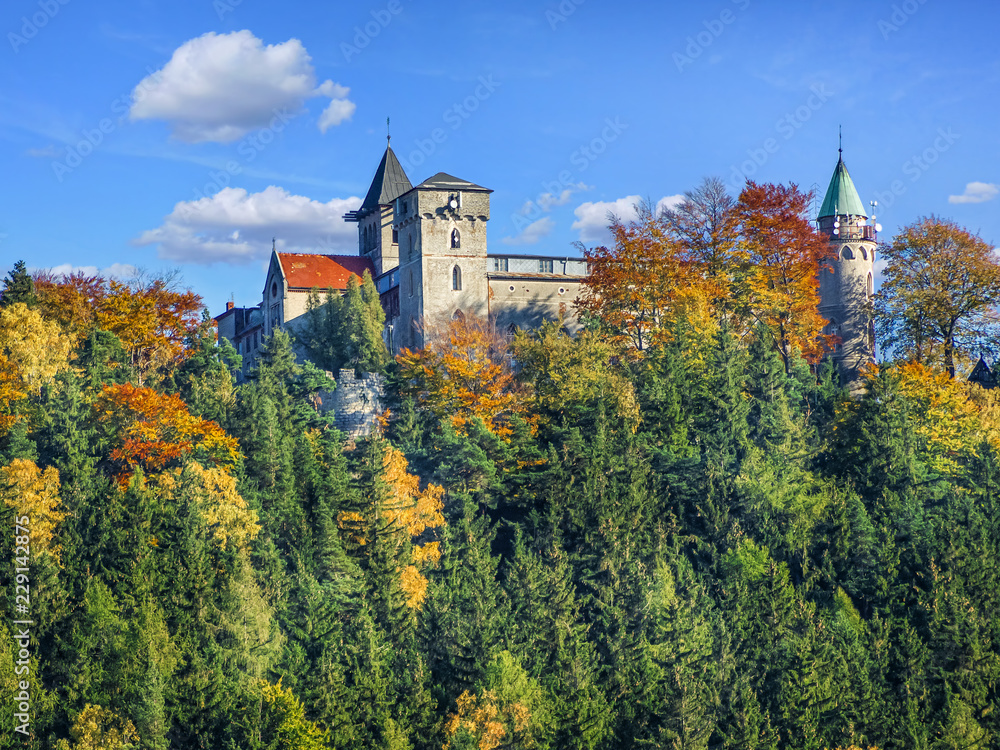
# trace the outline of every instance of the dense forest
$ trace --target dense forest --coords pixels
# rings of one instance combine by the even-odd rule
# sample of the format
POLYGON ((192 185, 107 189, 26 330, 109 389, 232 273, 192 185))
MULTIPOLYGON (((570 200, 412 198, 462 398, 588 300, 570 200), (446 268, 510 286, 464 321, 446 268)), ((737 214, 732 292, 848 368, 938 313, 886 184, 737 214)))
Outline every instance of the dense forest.
POLYGON ((809 200, 794 188, 751 183, 737 199, 709 180, 674 211, 613 226, 613 247, 592 249, 587 293, 578 301, 584 329, 570 336, 557 322, 509 336, 470 316, 442 322, 424 349, 391 359, 381 347, 368 280, 342 299, 318 296, 297 343, 286 331, 270 337, 252 377, 236 383, 239 355, 219 340, 200 300, 171 279, 30 276, 21 263, 6 279, 0 300, 0 577, 7 603, 0 623, 1 748, 991 748, 1000 744, 1000 397, 955 375, 988 345, 1000 277, 987 244, 946 221, 929 217, 912 225, 881 250, 890 263, 874 308, 886 352, 857 385, 843 384, 822 353, 835 345, 816 310, 816 276, 830 247, 803 217, 809 200), (346 441, 315 395, 336 387, 321 368, 296 361, 293 348, 328 346, 331 361, 385 374, 389 403, 370 436, 346 441), (17 580, 30 583, 30 669, 18 673, 17 580), (29 682, 31 739, 10 730, 21 680, 29 682), (966 281, 934 277, 934 267, 966 269, 966 281), (28 516, 30 560, 16 550, 28 516), (958 287, 969 281, 980 291, 974 304, 958 287))

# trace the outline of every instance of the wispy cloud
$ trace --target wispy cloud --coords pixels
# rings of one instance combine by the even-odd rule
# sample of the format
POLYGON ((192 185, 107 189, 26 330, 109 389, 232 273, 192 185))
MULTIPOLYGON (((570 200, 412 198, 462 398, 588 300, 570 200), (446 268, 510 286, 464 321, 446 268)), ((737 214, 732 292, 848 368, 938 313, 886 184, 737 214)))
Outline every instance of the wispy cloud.
POLYGON ((975 182, 967 183, 964 193, 960 195, 950 195, 948 199, 949 203, 954 204, 981 203, 989 201, 995 198, 1000 192, 1000 187, 993 183, 975 182))
POLYGON ((62 155, 62 151, 55 146, 51 144, 42 148, 29 148, 26 152, 27 155, 35 158, 47 158, 52 159, 60 157, 62 155))
POLYGON ((534 244, 551 233, 555 225, 551 217, 546 216, 531 223, 515 236, 502 238, 503 243, 509 245, 529 245, 534 244))

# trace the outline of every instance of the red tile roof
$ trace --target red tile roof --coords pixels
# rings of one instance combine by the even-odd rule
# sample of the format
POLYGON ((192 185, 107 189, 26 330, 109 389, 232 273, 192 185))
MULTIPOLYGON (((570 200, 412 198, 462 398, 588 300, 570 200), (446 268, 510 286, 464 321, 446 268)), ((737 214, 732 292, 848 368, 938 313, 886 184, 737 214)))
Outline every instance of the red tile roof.
POLYGON ((352 273, 361 278, 366 269, 374 279, 375 269, 370 260, 359 256, 278 253, 278 257, 290 288, 309 289, 315 287, 321 290, 329 288, 340 290, 346 289, 348 280, 352 273))

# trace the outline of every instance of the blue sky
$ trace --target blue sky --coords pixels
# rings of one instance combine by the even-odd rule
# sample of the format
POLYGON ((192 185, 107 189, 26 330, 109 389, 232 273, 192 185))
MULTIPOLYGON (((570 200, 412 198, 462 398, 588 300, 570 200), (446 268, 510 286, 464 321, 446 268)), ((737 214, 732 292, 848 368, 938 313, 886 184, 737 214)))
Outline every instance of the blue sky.
POLYGON ((825 190, 837 160, 837 127, 844 126, 844 158, 865 204, 877 198, 884 241, 899 227, 930 213, 952 218, 995 244, 1000 240, 998 93, 1000 87, 999 6, 994 2, 918 0, 824 2, 763 0, 615 3, 598 0, 419 3, 409 0, 344 3, 248 0, 5 0, 0 22, 0 145, 6 178, 0 184, 0 270, 22 257, 32 267, 177 270, 216 314, 231 297, 238 305, 258 303, 272 235, 285 250, 356 254, 356 227, 339 219, 363 198, 385 146, 385 117, 391 117, 392 144, 414 184, 441 170, 493 189, 490 250, 575 255, 572 242, 602 243, 608 209, 627 217, 637 197, 663 203, 717 174, 737 191, 745 177, 825 190))

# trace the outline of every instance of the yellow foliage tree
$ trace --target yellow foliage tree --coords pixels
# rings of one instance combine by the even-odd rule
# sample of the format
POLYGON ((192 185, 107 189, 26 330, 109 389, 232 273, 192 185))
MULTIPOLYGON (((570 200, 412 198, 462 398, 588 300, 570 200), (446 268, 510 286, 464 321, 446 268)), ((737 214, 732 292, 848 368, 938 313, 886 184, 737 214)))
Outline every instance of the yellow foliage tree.
MULTIPOLYGON (((908 405, 909 422, 916 440, 921 459, 930 469, 945 475, 956 475, 962 471, 964 462, 976 455, 985 441, 1000 451, 1000 394, 984 390, 977 385, 952 379, 947 372, 933 369, 918 362, 907 362, 869 373, 868 378, 889 378, 908 405)), ((858 408, 858 402, 846 401, 839 406, 835 429, 839 429, 852 419, 858 408)))
POLYGON ((56 745, 57 750, 127 750, 138 746, 140 738, 132 722, 119 716, 107 708, 96 705, 87 704, 74 721, 70 731, 71 743, 63 738, 56 745))
MULTIPOLYGON (((411 546, 408 557, 415 563, 404 567, 400 570, 401 587, 407 598, 407 605, 412 609, 420 609, 426 596, 427 581, 418 568, 436 565, 440 558, 439 542, 429 542, 418 546, 412 541, 428 530, 444 526, 443 505, 444 487, 430 483, 423 491, 419 487, 419 478, 408 473, 408 462, 400 451, 386 444, 383 453, 382 479, 387 487, 386 499, 374 509, 375 522, 404 530, 411 546)), ((354 510, 338 514, 338 525, 349 533, 352 541, 359 546, 367 544, 371 532, 364 517, 354 510)))
POLYGON ((219 467, 205 468, 195 462, 189 462, 182 468, 178 468, 165 472, 159 476, 157 481, 165 499, 176 500, 184 489, 191 492, 208 526, 213 529, 213 537, 223 550, 231 545, 238 550, 247 551, 252 540, 256 538, 260 530, 258 515, 237 492, 235 479, 219 467))
POLYGON ((6 434, 19 418, 15 411, 15 405, 27 397, 18 367, 0 350, 0 436, 6 434))
POLYGON ((10 464, 0 469, 0 498, 20 516, 28 516, 32 554, 47 552, 58 562, 61 548, 55 541, 55 527, 66 517, 66 513, 57 509, 60 504, 59 491, 60 485, 58 469, 51 467, 41 470, 32 461, 24 459, 14 459, 10 464))
POLYGON ((936 372, 921 364, 912 361, 898 367, 900 391, 914 407, 911 413, 915 434, 922 443, 925 454, 924 459, 932 469, 945 474, 955 474, 959 469, 959 459, 974 454, 987 436, 979 411, 969 397, 967 384, 956 381, 945 372, 936 372))
POLYGON ((327 743, 327 733, 316 724, 306 718, 303 704, 293 693, 291 689, 283 687, 280 680, 275 685, 262 680, 258 682, 261 698, 259 703, 261 715, 256 725, 261 746, 281 750, 324 750, 329 747, 327 743))
POLYGON ((42 386, 52 381, 58 372, 68 367, 69 357, 72 346, 71 338, 63 333, 58 323, 44 319, 41 314, 22 303, 18 303, 0 310, 0 351, 14 364, 26 388, 38 394, 42 386))
POLYGON ((479 417, 491 432, 506 439, 511 433, 510 418, 517 413, 531 424, 532 418, 527 409, 527 394, 516 378, 509 355, 507 339, 495 331, 490 322, 467 314, 451 321, 440 331, 427 331, 427 347, 416 352, 405 348, 397 358, 400 368, 402 394, 413 397, 417 404, 444 418, 450 419, 456 430, 464 434, 464 426, 479 417))
POLYGON ((468 747, 470 740, 481 750, 493 750, 498 747, 534 748, 539 746, 539 740, 551 718, 544 691, 508 651, 502 651, 493 658, 475 692, 465 691, 457 699, 455 712, 450 714, 445 724, 446 741, 443 750, 449 750, 453 742, 461 738, 461 747, 468 747))
POLYGON ((564 333, 556 323, 546 322, 536 331, 517 333, 513 343, 515 357, 522 367, 522 374, 532 385, 535 402, 540 410, 562 415, 575 407, 582 407, 596 401, 606 401, 614 405, 615 411, 636 429, 640 420, 639 408, 632 382, 612 365, 613 353, 611 345, 586 330, 574 337, 564 333))
POLYGON ((172 279, 160 278, 147 281, 137 277, 130 285, 111 279, 107 280, 102 296, 98 301, 96 320, 100 327, 110 331, 118 337, 131 356, 132 362, 142 372, 184 358, 184 340, 197 330, 202 305, 200 297, 191 292, 177 292, 172 287, 172 279))

